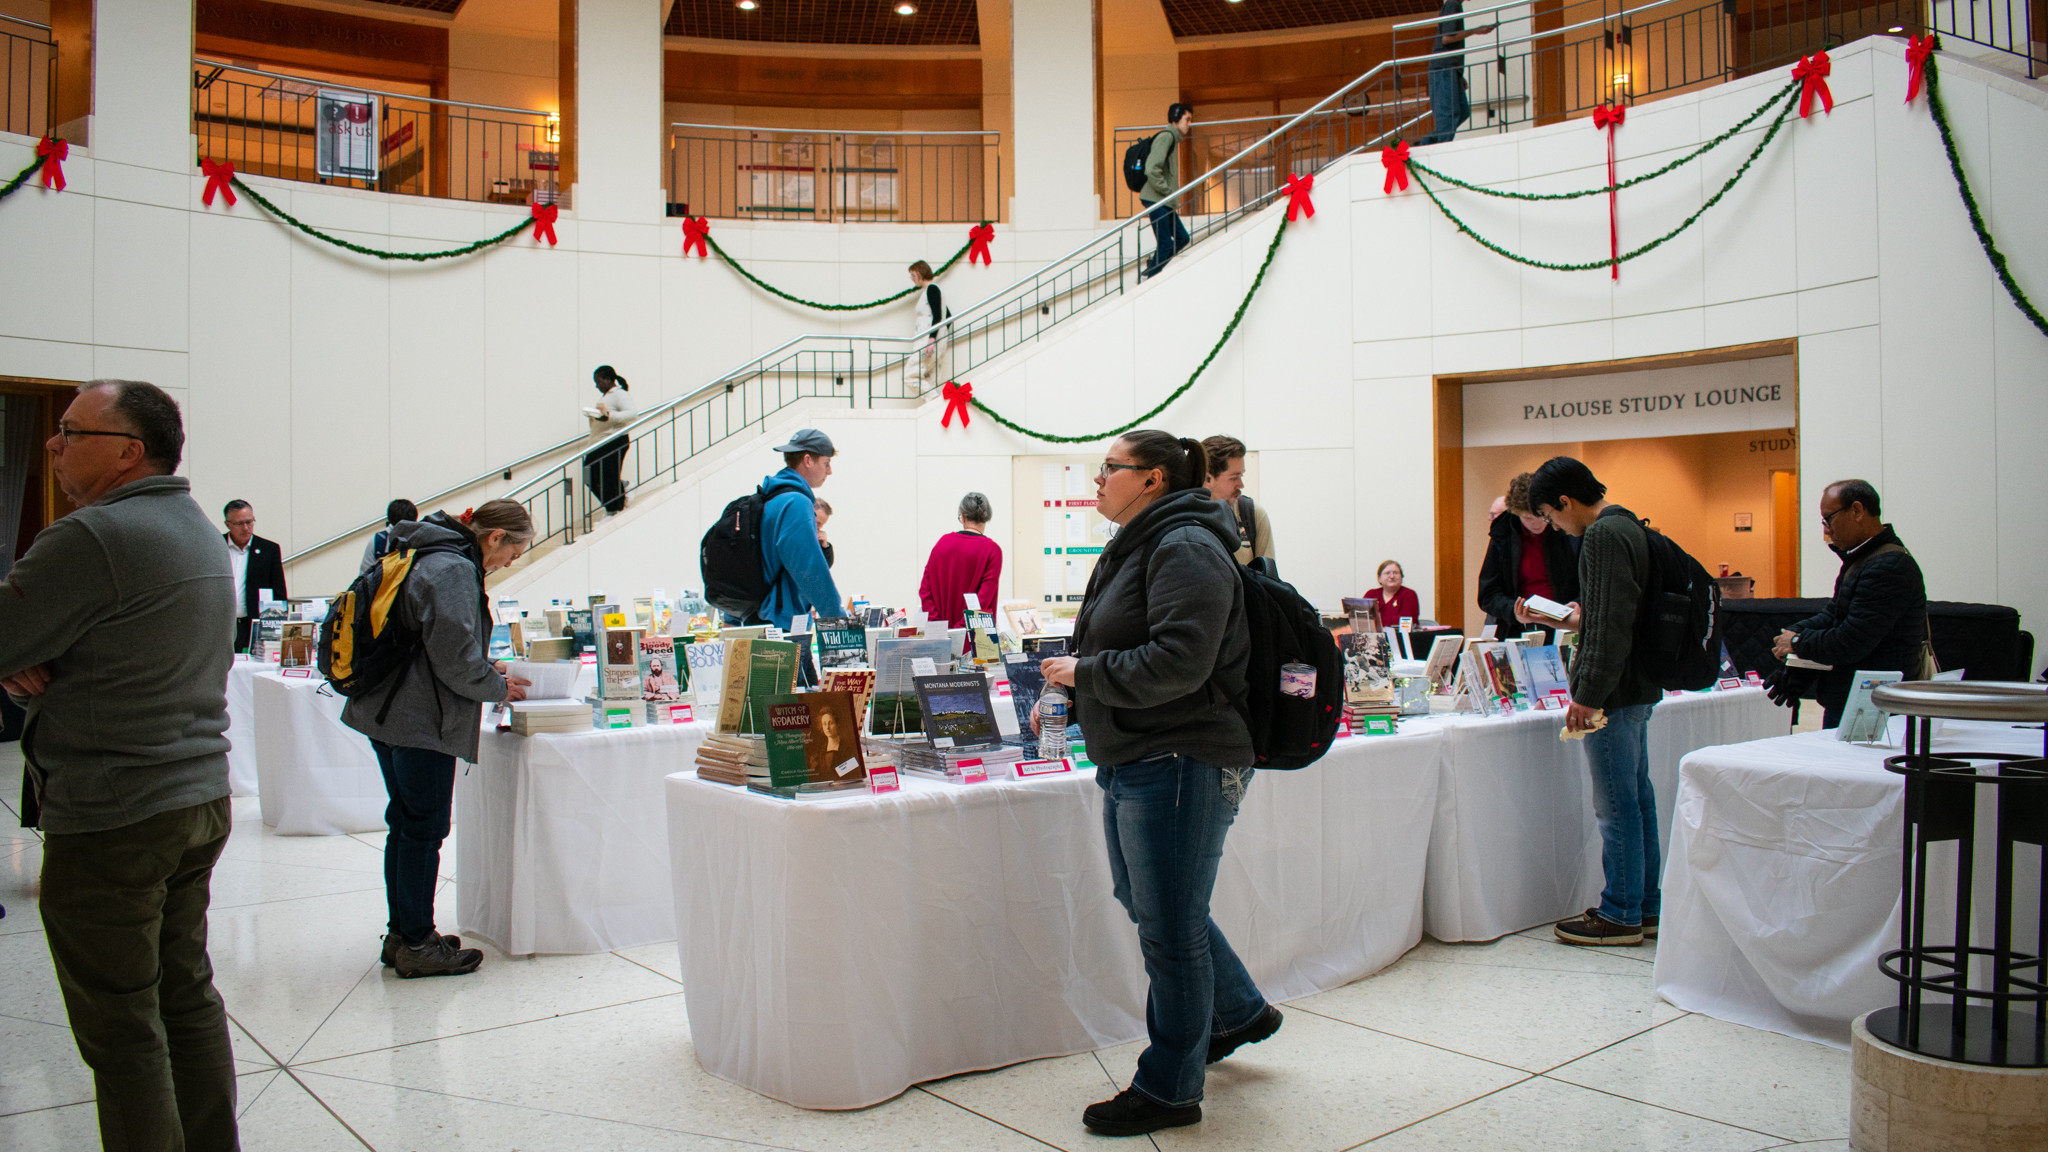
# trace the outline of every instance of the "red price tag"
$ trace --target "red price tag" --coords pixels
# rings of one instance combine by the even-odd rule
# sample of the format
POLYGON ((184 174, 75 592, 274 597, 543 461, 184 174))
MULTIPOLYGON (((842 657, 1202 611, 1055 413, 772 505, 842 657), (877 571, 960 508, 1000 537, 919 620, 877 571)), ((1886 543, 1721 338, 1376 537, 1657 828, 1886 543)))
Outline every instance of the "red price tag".
POLYGON ((281 670, 280 674, 285 677, 300 678, 310 678, 314 675, 314 670, 309 668, 293 668, 281 670))
POLYGON ((670 705, 669 720, 670 724, 686 724, 693 721, 693 705, 679 703, 670 705))
POLYGON ((972 784, 983 783, 987 782, 987 774, 982 759, 977 758, 960 761, 957 766, 959 770, 960 782, 964 784, 972 784))
POLYGON ((1074 772, 1072 760, 1065 758, 1053 760, 1026 760, 1018 762, 1014 767, 1016 775, 1019 779, 1026 779, 1074 772))
POLYGON ((868 769, 867 782, 869 792, 876 795, 900 791, 900 784, 896 770, 892 767, 884 766, 873 766, 868 769))

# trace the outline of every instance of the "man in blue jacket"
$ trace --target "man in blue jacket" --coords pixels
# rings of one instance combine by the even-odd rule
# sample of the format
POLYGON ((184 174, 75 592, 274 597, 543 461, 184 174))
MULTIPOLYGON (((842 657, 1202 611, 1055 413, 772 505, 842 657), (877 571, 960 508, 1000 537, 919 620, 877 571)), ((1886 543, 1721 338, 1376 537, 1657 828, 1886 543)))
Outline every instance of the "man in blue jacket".
POLYGON ((818 537, 814 491, 831 476, 836 449, 827 434, 815 429, 802 429, 787 443, 774 449, 784 455, 786 467, 762 481, 767 498, 762 521, 763 574, 769 590, 759 610, 761 619, 787 631, 796 614, 843 615, 846 604, 838 593, 818 537))

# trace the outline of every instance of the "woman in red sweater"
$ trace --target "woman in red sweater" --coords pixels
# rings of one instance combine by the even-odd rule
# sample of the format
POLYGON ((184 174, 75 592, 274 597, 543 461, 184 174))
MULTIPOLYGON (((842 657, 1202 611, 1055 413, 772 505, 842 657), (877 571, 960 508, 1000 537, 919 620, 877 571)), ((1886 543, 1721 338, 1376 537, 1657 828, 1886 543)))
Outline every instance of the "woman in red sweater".
POLYGON ((1377 603, 1382 628, 1396 631, 1402 618, 1419 621, 1419 602, 1416 592, 1403 586, 1403 570, 1397 561, 1389 559, 1381 562, 1376 573, 1378 586, 1368 597, 1377 603))
POLYGON ((988 498, 980 492, 969 492, 961 501, 957 513, 962 530, 944 535, 934 547, 925 568, 919 591, 922 609, 930 620, 947 619, 950 628, 966 627, 964 593, 975 593, 984 611, 995 612, 1002 561, 1001 547, 984 534, 992 514, 988 498))

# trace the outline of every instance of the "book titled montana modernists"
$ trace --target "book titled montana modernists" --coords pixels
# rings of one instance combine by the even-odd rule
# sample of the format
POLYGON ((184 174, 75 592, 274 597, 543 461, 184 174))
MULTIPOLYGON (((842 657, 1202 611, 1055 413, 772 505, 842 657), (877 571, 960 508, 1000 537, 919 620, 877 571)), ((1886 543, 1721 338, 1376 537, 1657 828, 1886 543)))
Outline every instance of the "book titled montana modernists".
POLYGON ((924 718, 925 734, 935 748, 959 748, 1001 744, 1001 736, 994 719, 987 678, 979 672, 915 677, 915 688, 924 718))
POLYGON ((826 791, 857 786, 865 781, 865 764, 854 716, 852 695, 841 692, 812 692, 771 696, 763 702, 769 727, 765 735, 766 767, 748 766, 748 786, 767 791, 826 791))

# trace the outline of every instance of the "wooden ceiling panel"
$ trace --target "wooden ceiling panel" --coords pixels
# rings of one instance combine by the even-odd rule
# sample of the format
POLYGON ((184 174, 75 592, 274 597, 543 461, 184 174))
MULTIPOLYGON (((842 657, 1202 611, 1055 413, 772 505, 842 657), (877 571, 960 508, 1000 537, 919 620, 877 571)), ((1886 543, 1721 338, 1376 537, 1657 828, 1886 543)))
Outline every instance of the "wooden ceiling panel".
POLYGON ((740 10, 734 0, 676 0, 664 29, 667 35, 725 40, 789 43, 895 46, 977 46, 980 40, 975 0, 911 0, 916 14, 905 16, 894 11, 900 0, 757 0, 754 10, 740 10))
POLYGON ((1172 32, 1176 38, 1287 30, 1365 21, 1435 14, 1440 8, 1437 0, 1212 0, 1160 0, 1172 32))

